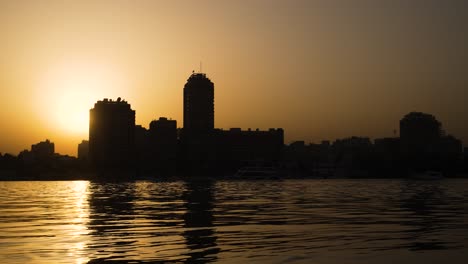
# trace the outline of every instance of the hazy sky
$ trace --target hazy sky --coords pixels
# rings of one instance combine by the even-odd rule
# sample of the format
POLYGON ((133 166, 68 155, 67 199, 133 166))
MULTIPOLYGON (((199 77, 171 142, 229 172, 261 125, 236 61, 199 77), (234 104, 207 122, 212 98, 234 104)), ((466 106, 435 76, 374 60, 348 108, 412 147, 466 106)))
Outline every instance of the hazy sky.
POLYGON ((446 131, 468 142, 468 2, 464 0, 381 0, 235 1, 155 1, 132 0, 92 1, 0 0, 0 97, 2 101, 0 116, 0 152, 17 153, 46 138, 55 142, 57 153, 76 155, 77 144, 88 137, 88 111, 98 99, 123 97, 136 109, 136 123, 148 127, 150 120, 163 116, 176 119, 182 127, 182 89, 192 70, 198 71, 201 60, 203 69, 215 84, 215 126, 219 128, 241 127, 267 129, 271 127, 285 128, 286 144, 296 139, 312 142, 355 135, 374 138, 392 136, 402 116, 412 110, 433 113, 443 124, 446 131))

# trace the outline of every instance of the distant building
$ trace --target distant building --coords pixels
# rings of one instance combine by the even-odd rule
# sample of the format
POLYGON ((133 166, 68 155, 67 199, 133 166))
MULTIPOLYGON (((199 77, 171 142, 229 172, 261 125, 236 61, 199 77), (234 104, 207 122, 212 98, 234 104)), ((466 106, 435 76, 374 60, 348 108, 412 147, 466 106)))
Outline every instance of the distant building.
POLYGON ((168 171, 174 171, 176 166, 177 150, 178 135, 177 124, 176 120, 171 120, 161 116, 158 120, 154 120, 150 123, 149 136, 149 144, 151 148, 151 159, 154 165, 152 168, 161 171, 161 170, 168 171))
POLYGON ((40 160, 49 159, 53 157, 55 152, 55 145, 47 139, 48 140, 44 141, 38 143, 31 146, 31 152, 34 157, 36 160, 40 160))
POLYGON ((418 112, 413 112, 404 116, 404 117, 400 122, 400 134, 402 151, 409 155, 422 155, 436 152, 442 135, 441 123, 432 115, 418 112))
POLYGON ((289 149, 295 152, 304 152, 306 148, 305 141, 295 141, 291 143, 290 142, 289 147, 288 145, 289 149))
POLYGON ((311 151, 305 143, 305 141, 295 141, 284 147, 285 151, 283 161, 285 167, 286 167, 292 172, 297 173, 297 171, 306 171, 307 173, 312 172, 313 168, 313 164, 311 151))
POLYGON ((218 161, 226 164, 227 167, 236 168, 244 164, 262 162, 260 163, 278 164, 282 157, 284 145, 284 132, 282 128, 274 129, 272 128, 266 131, 258 130, 242 130, 239 128, 232 128, 226 131, 222 130, 217 131, 217 144, 218 161))
POLYGON ((337 168, 335 173, 340 176, 355 177, 367 177, 372 157, 373 145, 370 139, 366 137, 349 137, 351 138, 339 139, 334 142, 332 146, 332 160, 334 161, 337 168))
POLYGON ((148 147, 148 136, 149 132, 147 129, 140 125, 135 125, 135 133, 134 131, 135 143, 136 149, 141 150, 148 147))
POLYGON ((183 115, 184 120, 183 121, 184 133, 191 135, 197 135, 212 132, 214 128, 214 83, 203 73, 193 73, 189 78, 184 86, 183 115))
POLYGON ((380 177, 384 176, 388 176, 392 177, 397 173, 401 166, 400 155, 400 138, 394 137, 388 138, 380 138, 374 140, 375 156, 374 164, 378 172, 380 177))
POLYGON ((147 129, 140 125, 135 125, 134 137, 135 139, 135 148, 141 150, 148 147, 149 131, 147 129))
POLYGON ((319 144, 313 143, 305 144, 305 141, 295 141, 286 146, 283 160, 282 161, 284 167, 288 169, 291 176, 295 175, 300 176, 313 175, 321 177, 327 177, 331 175, 334 167, 332 162, 330 141, 323 141, 319 144))
POLYGON ((24 150, 19 153, 18 157, 21 162, 23 166, 32 167, 43 169, 48 169, 52 167, 54 161, 55 153, 55 147, 54 143, 47 139, 47 140, 31 145, 31 150, 24 150))
POLYGON ((337 139, 333 144, 333 148, 337 150, 350 151, 366 149, 366 150, 372 148, 373 145, 369 137, 356 137, 354 136, 352 137, 341 139, 337 139))
POLYGON ((92 165, 98 168, 127 168, 133 164, 135 147, 135 112, 127 102, 118 98, 116 101, 105 99, 96 103, 90 111, 89 140, 89 155, 92 165))
POLYGON ((464 150, 463 155, 464 159, 463 157, 464 160, 463 165, 465 172, 468 172, 468 147, 465 147, 464 150))
POLYGON ((449 136, 444 136, 441 138, 440 145, 440 150, 443 156, 447 157, 452 159, 459 160, 462 158, 463 154, 463 148, 461 140, 458 139, 451 135, 447 135, 449 136))
POLYGON ((88 160, 89 156, 89 141, 87 140, 81 140, 83 141, 79 144, 78 145, 78 159, 81 160, 88 160))
POLYGON ((406 115, 400 122, 401 156, 406 164, 405 167, 410 170, 422 171, 427 170, 440 170, 447 169, 448 164, 455 164, 456 162, 452 157, 446 156, 454 149, 453 145, 456 144, 451 138, 445 138, 441 123, 432 115, 418 112, 413 112, 406 115))
POLYGON ((149 155, 150 150, 151 146, 149 144, 149 131, 141 125, 137 125, 136 124, 134 134, 135 132, 134 138, 135 136, 135 158, 136 164, 135 162, 136 167, 140 170, 146 170, 146 168, 150 162, 149 155))
POLYGON ((439 157, 439 161, 441 169, 445 171, 447 175, 448 174, 455 174, 456 171, 462 169, 463 149, 462 142, 458 139, 450 135, 446 136, 443 136, 441 139, 439 148, 440 152, 439 157))
MULTIPOLYGON (((18 167, 18 158, 10 154, 6 153, 3 156, 0 152, 0 171, 3 170, 12 170, 18 167)), ((16 175, 15 174, 11 175, 13 177, 9 178, 6 174, 5 176, 5 171, 3 171, 3 175, 0 175, 1 176, 3 176, 2 179, 13 179, 16 175)))
POLYGON ((400 147, 400 138, 379 138, 374 140, 374 144, 376 152, 388 156, 395 156, 395 157, 399 155, 400 147))
POLYGON ((176 120, 169 120, 165 117, 161 117, 157 120, 153 120, 150 124, 149 135, 150 133, 150 140, 153 144, 162 145, 168 145, 175 146, 177 142, 177 124, 176 120))

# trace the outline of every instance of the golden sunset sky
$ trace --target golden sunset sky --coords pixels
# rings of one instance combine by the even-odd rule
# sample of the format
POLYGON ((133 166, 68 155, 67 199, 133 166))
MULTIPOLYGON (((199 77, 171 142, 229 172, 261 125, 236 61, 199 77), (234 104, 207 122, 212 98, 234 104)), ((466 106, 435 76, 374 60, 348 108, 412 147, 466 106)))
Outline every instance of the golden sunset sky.
POLYGON ((281 127, 285 129, 286 143, 296 140, 316 142, 350 136, 391 137, 403 115, 411 111, 420 111, 434 114, 442 123, 447 132, 468 143, 468 14, 468 1, 404 0, 373 1, 369 0, 245 1, 184 1, 128 0, 96 1, 0 0, 0 97, 2 102, 0 114, 0 152, 15 154, 46 138, 54 142, 58 153, 76 155, 77 144, 88 137, 88 111, 98 99, 123 97, 136 111, 136 123, 148 127, 150 120, 163 116, 176 119, 182 127, 182 89, 192 70, 198 71, 202 61, 202 70, 215 83, 215 126, 219 128, 239 127, 264 129, 281 127))

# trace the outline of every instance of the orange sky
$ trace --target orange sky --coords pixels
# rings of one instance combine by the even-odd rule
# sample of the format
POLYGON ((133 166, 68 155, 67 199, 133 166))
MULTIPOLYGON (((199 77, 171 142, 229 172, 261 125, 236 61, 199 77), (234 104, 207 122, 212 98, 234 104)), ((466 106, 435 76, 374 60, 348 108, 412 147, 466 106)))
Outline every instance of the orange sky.
POLYGON ((164 116, 175 119, 182 125, 182 88, 193 69, 197 71, 202 60, 203 70, 215 84, 215 126, 221 128, 237 127, 266 129, 272 127, 285 128, 286 143, 296 140, 315 142, 354 135, 374 137, 392 136, 401 116, 413 110, 433 113, 443 124, 446 131, 468 142, 468 111, 465 103, 468 89, 468 19, 465 14, 468 7, 467 1, 404 0, 384 1, 203 1, 125 1, 121 0, 105 1, 13 1, 0 0, 0 95, 3 109, 0 113, 0 152, 17 153, 46 138, 55 142, 57 153, 76 155, 77 143, 87 138, 89 110, 98 99, 123 97, 136 109, 136 122, 146 127, 152 119, 164 116))

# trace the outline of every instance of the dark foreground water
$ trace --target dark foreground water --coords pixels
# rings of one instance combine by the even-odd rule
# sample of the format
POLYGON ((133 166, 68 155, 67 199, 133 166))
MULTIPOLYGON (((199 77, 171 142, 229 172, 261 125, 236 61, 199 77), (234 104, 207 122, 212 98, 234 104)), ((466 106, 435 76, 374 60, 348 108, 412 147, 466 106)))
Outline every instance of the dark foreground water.
POLYGON ((178 262, 265 263, 467 263, 468 257, 468 180, 416 181, 394 180, 289 180, 281 181, 154 182, 112 183, 94 183, 85 181, 41 182, 0 182, 0 263, 101 263, 105 260, 118 263, 154 263, 170 261, 178 262))

